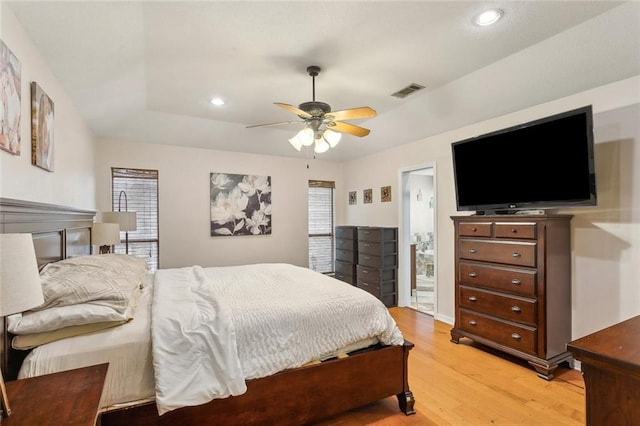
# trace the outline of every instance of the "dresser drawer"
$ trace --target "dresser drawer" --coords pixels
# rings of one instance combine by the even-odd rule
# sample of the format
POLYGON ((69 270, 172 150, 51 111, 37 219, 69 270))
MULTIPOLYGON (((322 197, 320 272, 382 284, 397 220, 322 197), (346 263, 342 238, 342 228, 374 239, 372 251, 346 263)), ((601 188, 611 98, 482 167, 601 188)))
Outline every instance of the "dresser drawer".
POLYGON ((458 255, 459 259, 465 259, 523 266, 536 267, 536 242, 487 241, 483 240, 465 239, 460 239, 458 255))
POLYGON ((353 226, 340 226, 335 228, 335 238, 349 239, 353 240, 357 239, 357 227, 353 226))
POLYGON ((535 326, 537 317, 536 312, 537 304, 535 299, 528 299, 510 296, 493 292, 480 290, 472 287, 459 286, 459 306, 512 321, 535 326))
POLYGON ((348 262, 344 262, 336 259, 335 264, 335 272, 350 275, 355 275, 356 268, 354 263, 348 262))
POLYGON ((337 249, 341 249, 346 250, 353 251, 356 249, 357 245, 357 240, 340 238, 336 238, 335 242, 336 246, 337 249))
POLYGON ((358 255, 358 264, 366 266, 372 268, 392 268, 397 266, 397 255, 395 254, 391 255, 377 256, 359 252, 358 255))
POLYGON ((513 223, 503 222, 496 222, 494 226, 494 236, 497 238, 511 238, 532 239, 536 239, 536 223, 519 223, 511 222, 513 223))
POLYGON ((459 261, 459 275, 458 279, 461 284, 466 283, 482 287, 524 296, 535 297, 536 293, 537 270, 533 270, 519 269, 495 266, 465 261, 459 261))
POLYGON ((491 232, 492 224, 491 222, 471 222, 467 223, 460 223, 458 231, 460 236, 466 236, 489 237, 492 235, 491 232))
POLYGON ((364 289, 373 294, 380 299, 383 295, 390 294, 396 294, 396 285, 395 281, 392 281, 377 283, 367 279, 366 277, 358 276, 357 279, 357 287, 364 289))
POLYGON ((358 227, 357 232, 359 242, 360 241, 378 242, 387 241, 397 241, 397 228, 389 228, 367 227, 358 227))
POLYGON ((357 269, 357 276, 363 280, 370 283, 374 283, 378 284, 389 281, 395 281, 397 278, 397 269, 394 268, 390 269, 374 269, 358 265, 356 269, 357 269))
POLYGON ((375 255, 380 256, 391 254, 392 255, 396 253, 396 248, 397 246, 396 241, 376 242, 361 241, 358 243, 359 253, 375 255))
POLYGON ((356 285, 356 283, 353 275, 341 273, 342 272, 336 272, 334 276, 337 279, 353 285, 356 285))
POLYGON ((536 356, 536 346, 537 330, 536 328, 520 325, 488 316, 462 308, 459 310, 460 320, 459 328, 465 331, 490 340, 496 343, 536 356))
POLYGON ((350 263, 356 263, 357 261, 356 252, 348 250, 338 249, 336 249, 335 253, 336 257, 336 261, 337 260, 350 263))

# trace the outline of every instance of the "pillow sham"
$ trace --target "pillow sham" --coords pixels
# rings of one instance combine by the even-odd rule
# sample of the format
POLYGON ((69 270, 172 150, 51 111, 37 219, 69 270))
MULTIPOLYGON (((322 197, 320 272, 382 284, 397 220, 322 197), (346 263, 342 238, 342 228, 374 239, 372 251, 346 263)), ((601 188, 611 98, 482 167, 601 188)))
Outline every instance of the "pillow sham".
POLYGON ((19 350, 29 350, 47 343, 71 337, 92 333, 124 324, 130 320, 119 320, 121 321, 100 322, 96 323, 65 327, 60 329, 44 332, 14 336, 12 340, 12 348, 19 350))
POLYGON ((7 325, 8 331, 14 334, 19 335, 47 332, 60 329, 67 327, 105 322, 126 321, 133 318, 133 312, 137 300, 137 296, 133 295, 128 307, 122 314, 108 306, 94 303, 85 303, 67 306, 59 306, 37 311, 29 311, 7 317, 7 325))
POLYGON ((133 290, 142 286, 144 278, 148 272, 144 259, 129 255, 107 254, 75 257, 49 264, 41 272, 41 276, 44 299, 44 303, 32 311, 37 311, 54 307, 68 306, 92 302, 98 302, 102 305, 108 306, 120 313, 124 313, 127 308, 133 290))

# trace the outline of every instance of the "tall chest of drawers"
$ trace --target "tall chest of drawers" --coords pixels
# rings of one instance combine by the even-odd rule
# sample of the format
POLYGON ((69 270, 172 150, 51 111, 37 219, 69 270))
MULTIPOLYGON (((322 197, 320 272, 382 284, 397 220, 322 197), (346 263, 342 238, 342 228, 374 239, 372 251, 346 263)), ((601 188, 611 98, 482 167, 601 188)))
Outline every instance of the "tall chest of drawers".
POLYGON ((356 286, 356 266, 358 259, 358 251, 357 230, 357 226, 337 226, 335 229, 335 278, 342 280, 356 286))
POLYGON ((357 286, 371 293, 377 297, 388 307, 397 306, 397 278, 398 256, 397 244, 398 228, 372 227, 357 227, 358 261, 356 268, 356 280, 357 286))
POLYGON ((549 380, 560 363, 571 360, 571 355, 566 348, 566 344, 571 341, 571 272, 570 249, 570 215, 544 215, 534 216, 514 215, 510 216, 474 216, 452 217, 455 228, 455 324, 451 332, 451 339, 455 344, 465 337, 528 361, 540 377, 549 380))

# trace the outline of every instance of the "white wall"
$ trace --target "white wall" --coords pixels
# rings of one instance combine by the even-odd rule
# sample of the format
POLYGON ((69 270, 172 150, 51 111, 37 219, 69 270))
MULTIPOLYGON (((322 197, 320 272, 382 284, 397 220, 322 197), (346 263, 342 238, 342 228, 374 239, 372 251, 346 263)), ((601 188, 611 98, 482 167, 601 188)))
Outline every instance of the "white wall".
MULTIPOLYGON (((217 266, 264 262, 286 262, 302 266, 308 266, 308 181, 312 179, 336 181, 336 193, 343 193, 342 182, 342 164, 316 160, 303 160, 290 158, 160 145, 152 145, 111 140, 102 140, 97 143, 96 160, 98 210, 110 210, 110 191, 111 167, 125 167, 159 170, 159 202, 160 268, 168 268, 198 264, 202 266, 217 266), (272 234, 255 236, 210 237, 209 178, 211 172, 265 175, 271 176, 272 188, 272 234)), ((337 224, 342 222, 343 198, 336 197, 337 224)))
MULTIPOLYGON (((436 233, 438 300, 436 318, 452 323, 454 314, 454 230, 450 216, 460 214, 456 210, 450 143, 589 104, 593 104, 598 204, 598 208, 565 210, 561 212, 575 214, 572 223, 572 287, 573 337, 577 338, 640 313, 640 288, 637 284, 640 267, 640 175, 637 171, 640 159, 640 76, 631 78, 448 132, 347 163, 345 167, 345 191, 396 183, 394 189, 399 185, 399 171, 418 164, 432 163, 436 165, 436 233)), ((395 198, 393 203, 381 203, 374 198, 374 203, 367 205, 345 206, 345 223, 358 225, 397 226, 402 228, 399 198, 395 198)), ((405 292, 408 287, 408 278, 401 269, 399 278, 405 292)), ((401 241, 401 246, 409 243, 401 241)))
POLYGON ((15 156, 0 150, 0 197, 42 202, 88 209, 95 209, 94 154, 94 139, 71 100, 53 75, 45 62, 8 7, 0 3, 0 37, 21 63, 21 155, 15 156), (48 172, 31 164, 31 118, 30 85, 31 81, 36 81, 54 102, 55 121, 54 148, 54 173, 48 172))

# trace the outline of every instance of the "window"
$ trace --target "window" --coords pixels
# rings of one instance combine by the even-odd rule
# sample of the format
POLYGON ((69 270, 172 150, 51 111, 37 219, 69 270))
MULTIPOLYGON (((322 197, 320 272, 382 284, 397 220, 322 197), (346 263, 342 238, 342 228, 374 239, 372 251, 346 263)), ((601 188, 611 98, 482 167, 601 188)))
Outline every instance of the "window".
MULTIPOLYGON (((158 208, 158 170, 151 170, 120 168, 112 168, 112 211, 136 211, 136 231, 128 231, 128 254, 145 258, 150 270, 155 272, 159 267, 158 208)), ((115 246, 115 253, 126 253, 126 243, 120 243, 115 246)), ((121 242, 126 241, 127 237, 126 233, 121 231, 121 242)))
POLYGON ((334 202, 333 197, 334 193, 335 183, 331 181, 315 181, 309 180, 308 203, 309 255, 309 268, 322 273, 334 273, 334 202))

